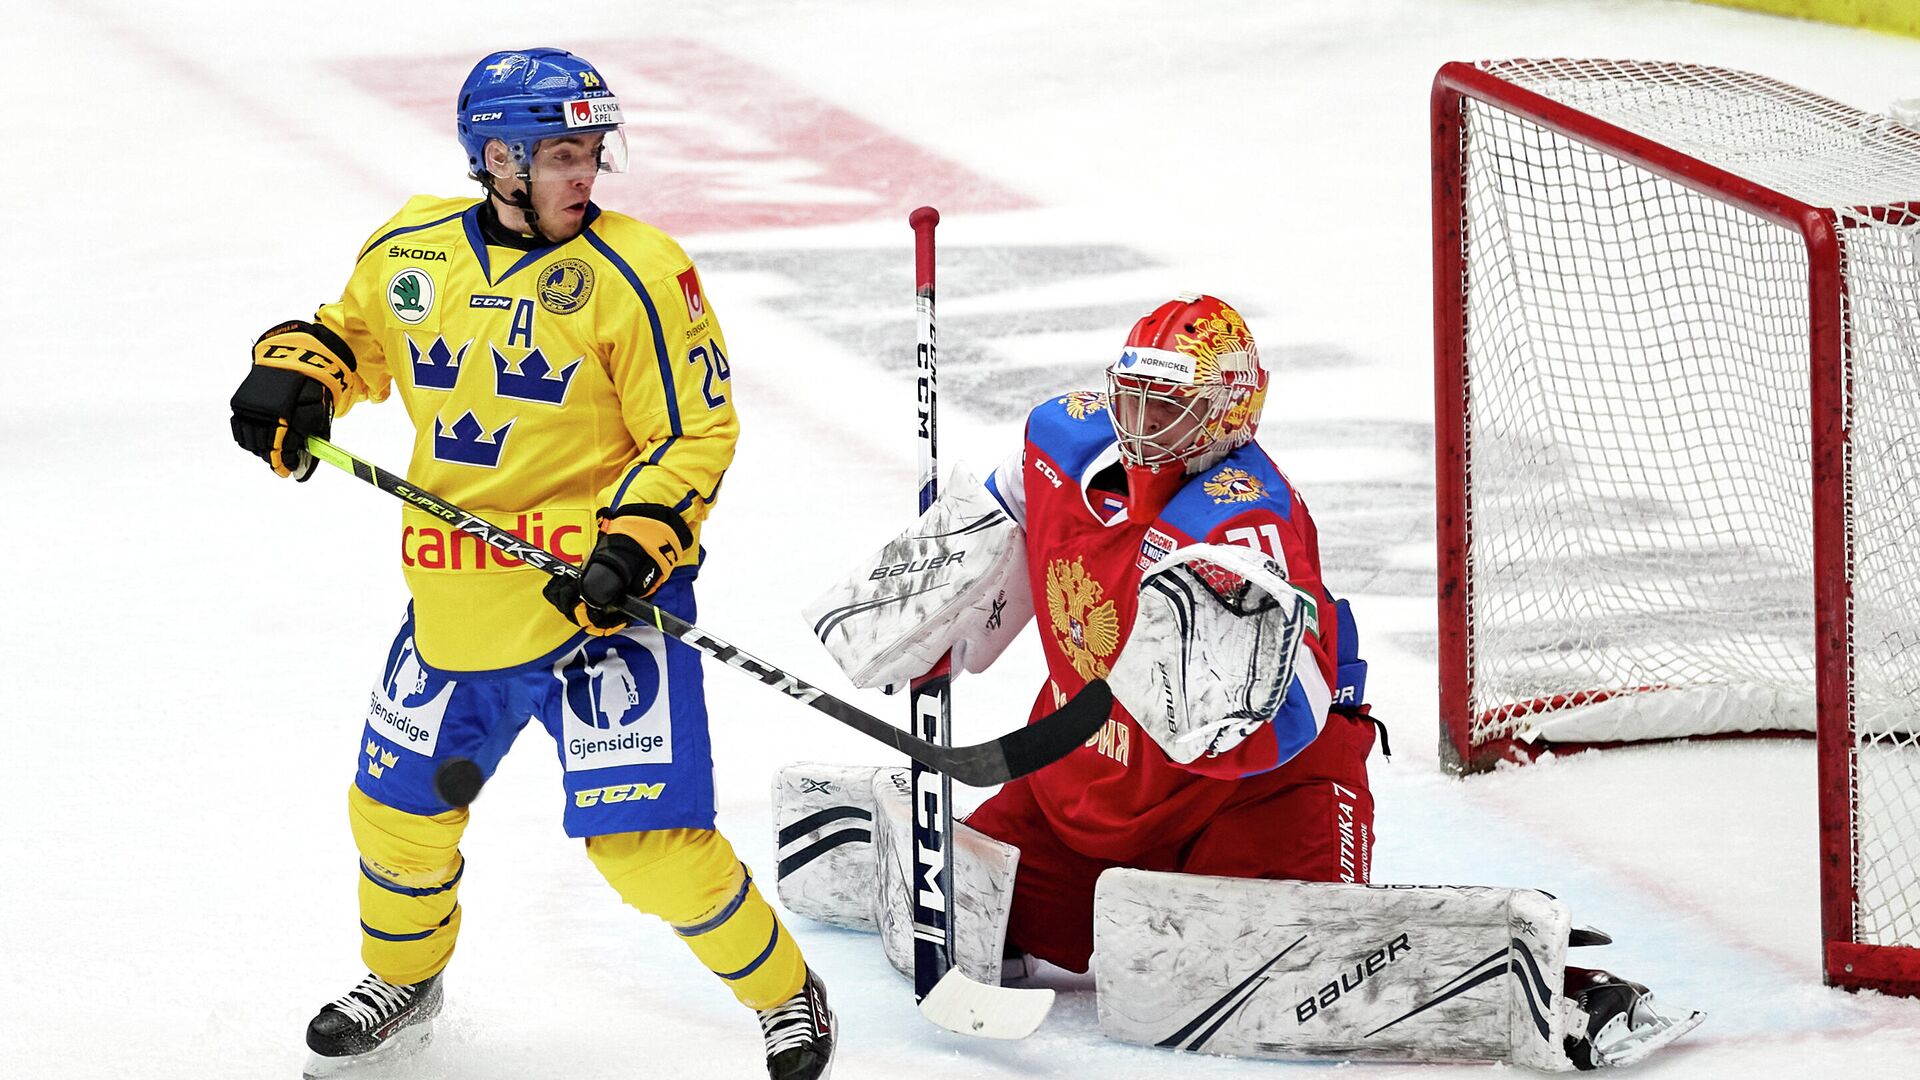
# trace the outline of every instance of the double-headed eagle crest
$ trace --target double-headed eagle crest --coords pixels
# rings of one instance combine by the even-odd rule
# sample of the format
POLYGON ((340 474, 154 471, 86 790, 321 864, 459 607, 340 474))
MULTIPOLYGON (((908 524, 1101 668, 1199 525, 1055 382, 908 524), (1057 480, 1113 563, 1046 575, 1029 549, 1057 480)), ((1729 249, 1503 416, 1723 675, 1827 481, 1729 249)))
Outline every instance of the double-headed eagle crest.
POLYGON ((1113 600, 1103 600, 1103 588, 1086 571, 1080 558, 1076 557, 1072 562, 1057 559, 1048 566, 1046 577, 1046 599, 1052 633, 1075 671, 1084 679, 1104 678, 1110 673, 1112 657, 1119 644, 1119 621, 1113 600))

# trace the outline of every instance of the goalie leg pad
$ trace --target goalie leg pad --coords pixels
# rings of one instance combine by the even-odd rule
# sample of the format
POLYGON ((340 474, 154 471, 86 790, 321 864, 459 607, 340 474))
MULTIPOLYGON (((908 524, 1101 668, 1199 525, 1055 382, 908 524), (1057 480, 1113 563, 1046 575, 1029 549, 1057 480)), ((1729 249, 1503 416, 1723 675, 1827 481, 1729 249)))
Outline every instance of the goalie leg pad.
POLYGON ((901 685, 931 670, 950 651, 955 669, 982 672, 1006 647, 1034 615, 1025 559, 1025 534, 979 481, 957 469, 944 494, 916 523, 803 610, 813 631, 856 687, 901 685))
POLYGON ((1570 1070, 1563 1039, 1584 1029, 1585 1015, 1561 992, 1571 921, 1566 905, 1538 891, 1480 887, 1347 885, 1205 877, 1118 869, 1102 874, 1096 898, 1094 968, 1102 1033, 1123 1041, 1236 1056, 1272 1058, 1369 1058, 1408 1061, 1500 1061, 1548 1071, 1570 1070))
POLYGON ((863 931, 877 931, 873 901, 879 876, 873 837, 875 779, 888 769, 876 766, 797 763, 778 769, 772 785, 773 815, 778 854, 777 895, 787 911, 830 924, 863 931))
MULTIPOLYGON (((988 985, 1000 985, 1011 900, 1021 851, 957 821, 954 827, 951 886, 954 890, 954 966, 974 981, 988 985)), ((911 976, 913 961, 913 889, 932 889, 934 882, 914 882, 911 783, 907 769, 884 769, 873 779, 876 854, 880 870, 880 887, 873 892, 885 952, 894 969, 911 976)), ((929 906, 940 907, 946 899, 933 892, 924 899, 929 906)))

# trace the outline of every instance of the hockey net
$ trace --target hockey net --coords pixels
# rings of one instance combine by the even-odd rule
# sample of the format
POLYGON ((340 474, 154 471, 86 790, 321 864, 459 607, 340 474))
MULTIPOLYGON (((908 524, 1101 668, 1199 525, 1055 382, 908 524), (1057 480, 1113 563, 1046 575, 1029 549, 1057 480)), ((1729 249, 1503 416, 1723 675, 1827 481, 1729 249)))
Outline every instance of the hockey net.
POLYGON ((1920 133, 1759 75, 1687 64, 1521 59, 1444 67, 1433 88, 1443 756, 1455 771, 1474 771, 1560 749, 1731 734, 1818 732, 1829 980, 1913 993, 1920 980, 1920 668, 1920 203, 1920 133))

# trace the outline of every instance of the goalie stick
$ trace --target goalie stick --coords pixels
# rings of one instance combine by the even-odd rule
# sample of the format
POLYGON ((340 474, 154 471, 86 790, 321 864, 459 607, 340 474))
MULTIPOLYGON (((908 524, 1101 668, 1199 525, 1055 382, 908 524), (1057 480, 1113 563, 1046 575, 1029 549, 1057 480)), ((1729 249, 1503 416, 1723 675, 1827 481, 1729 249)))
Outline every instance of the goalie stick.
MULTIPOLYGON (((950 779, 915 761, 911 766, 913 890, 910 903, 913 917, 913 973, 916 1001, 922 1003, 953 966, 954 938, 952 783, 950 779)), ((915 243, 917 337, 916 346, 916 382, 918 469, 917 513, 925 514, 939 496, 937 354, 935 337, 934 232, 940 217, 935 208, 923 205, 908 216, 915 243)), ((915 735, 941 746, 951 745, 951 657, 944 655, 932 670, 910 682, 909 717, 915 735)))
MULTIPOLYGON (((949 747, 930 744, 641 599, 628 599, 618 609, 635 622, 655 626, 660 632, 750 675, 774 689, 968 785, 986 788, 1032 772, 1074 750, 1105 723, 1113 697, 1103 681, 1095 680, 1055 712, 1009 734, 977 744, 949 747)), ((325 440, 309 436, 305 444, 310 454, 485 542, 500 553, 554 576, 575 578, 581 571, 560 557, 472 513, 419 488, 325 440)))
MULTIPOLYGON (((913 920, 913 976, 916 999, 924 1016, 940 1027, 962 1034, 1004 1039, 1022 1039, 1038 1028, 1053 1004, 1052 990, 1009 988, 973 981, 953 964, 956 909, 954 896, 952 778, 919 759, 911 767, 913 885, 909 899, 913 920)), ((934 230, 940 220, 937 209, 923 205, 908 216, 914 234, 917 314, 916 381, 918 464, 918 512, 924 514, 939 496, 937 357, 935 326, 934 230)), ((910 719, 915 734, 939 746, 951 745, 951 656, 943 656, 930 672, 911 681, 909 696, 910 719)))

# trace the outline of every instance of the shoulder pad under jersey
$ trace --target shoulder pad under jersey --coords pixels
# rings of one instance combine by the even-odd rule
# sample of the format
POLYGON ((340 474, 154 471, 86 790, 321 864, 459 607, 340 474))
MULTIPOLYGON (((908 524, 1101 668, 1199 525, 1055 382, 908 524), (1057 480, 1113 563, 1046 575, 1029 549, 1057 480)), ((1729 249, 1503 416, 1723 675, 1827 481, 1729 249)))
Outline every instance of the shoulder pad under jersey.
POLYGON ((1187 535, 1203 539, 1221 524, 1254 509, 1267 509, 1283 520, 1291 520, 1293 500, 1290 484, 1255 442, 1233 450, 1223 461, 1191 477, 1162 513, 1161 519, 1187 535))
POLYGON ((363 259, 388 243, 446 228, 459 232, 462 228, 460 218, 480 201, 472 198, 449 198, 417 194, 391 219, 372 235, 360 251, 359 258, 363 259))
POLYGON ((1116 441, 1105 394, 1088 391, 1075 391, 1040 403, 1030 413, 1027 426, 1027 440, 1064 469, 1071 476, 1078 478, 1090 463, 1116 441))

